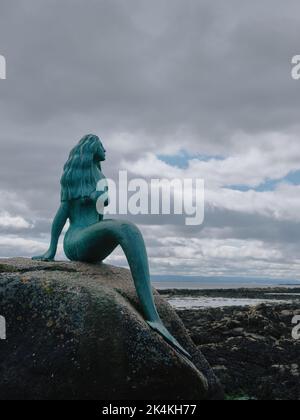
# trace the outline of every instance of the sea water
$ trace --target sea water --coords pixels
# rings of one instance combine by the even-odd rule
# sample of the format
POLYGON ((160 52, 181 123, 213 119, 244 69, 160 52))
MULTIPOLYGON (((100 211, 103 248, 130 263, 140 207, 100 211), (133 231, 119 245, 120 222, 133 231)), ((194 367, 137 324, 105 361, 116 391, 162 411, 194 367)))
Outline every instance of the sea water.
POLYGON ((192 309, 221 308, 224 307, 235 307, 252 306, 256 306, 260 304, 290 304, 294 302, 285 300, 257 299, 235 298, 224 298, 220 297, 216 298, 206 297, 166 297, 167 301, 177 310, 192 309))

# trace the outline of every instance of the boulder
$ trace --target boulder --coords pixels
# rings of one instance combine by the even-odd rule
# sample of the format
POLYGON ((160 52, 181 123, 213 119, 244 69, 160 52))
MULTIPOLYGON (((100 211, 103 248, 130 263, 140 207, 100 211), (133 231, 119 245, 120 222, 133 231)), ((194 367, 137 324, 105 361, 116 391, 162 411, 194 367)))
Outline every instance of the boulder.
POLYGON ((0 315, 6 318, 6 340, 0 340, 0 400, 115 400, 139 400, 143 399, 158 400, 202 400, 222 398, 222 390, 210 367, 189 336, 183 324, 169 304, 154 291, 157 308, 166 326, 192 356, 192 362, 177 352, 158 334, 151 329, 144 320, 129 270, 103 265, 94 265, 70 262, 40 262, 18 258, 0 260, 0 315))

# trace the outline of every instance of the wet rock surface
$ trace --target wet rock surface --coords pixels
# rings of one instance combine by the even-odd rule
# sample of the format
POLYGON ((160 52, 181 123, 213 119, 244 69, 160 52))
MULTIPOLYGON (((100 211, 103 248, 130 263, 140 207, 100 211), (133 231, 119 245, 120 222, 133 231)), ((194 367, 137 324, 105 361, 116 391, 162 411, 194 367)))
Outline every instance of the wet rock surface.
MULTIPOLYGON (((300 400, 300 340, 293 339, 292 334, 293 326, 292 321, 295 315, 300 315, 300 307, 299 302, 295 301, 291 305, 285 304, 264 304, 253 307, 233 307, 197 310, 182 310, 178 312, 195 343, 210 363, 225 389, 228 398, 250 398, 266 400, 300 400)), ((226 291, 226 295, 243 297, 245 295, 240 291, 226 291)), ((253 298, 262 296, 258 290, 250 292, 253 298)), ((287 293, 291 291, 281 290, 280 293, 287 293)), ((277 293, 278 289, 267 292, 277 293)), ((211 294, 216 295, 215 290, 211 294)))

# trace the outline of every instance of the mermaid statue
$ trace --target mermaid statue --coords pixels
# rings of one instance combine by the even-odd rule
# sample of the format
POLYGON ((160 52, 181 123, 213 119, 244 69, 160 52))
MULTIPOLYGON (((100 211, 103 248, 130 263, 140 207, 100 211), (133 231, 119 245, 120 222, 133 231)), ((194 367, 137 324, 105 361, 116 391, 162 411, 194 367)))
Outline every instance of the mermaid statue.
MULTIPOLYGON (((71 152, 68 160, 64 167, 64 171, 61 181, 61 204, 53 222, 51 234, 51 241, 49 249, 43 256, 33 257, 34 260, 47 261, 54 261, 57 250, 59 238, 68 219, 70 226, 64 238, 64 251, 69 260, 90 263, 99 263, 105 259, 120 245, 127 259, 146 322, 152 329, 158 333, 174 348, 185 356, 190 357, 186 351, 164 326, 156 308, 151 286, 148 258, 144 241, 141 233, 135 225, 127 221, 107 220, 97 211, 97 203, 102 194, 106 194, 106 191, 98 191, 97 186, 99 182, 105 182, 105 177, 102 172, 101 163, 106 160, 106 152, 99 138, 95 135, 85 135, 71 152)), ((108 207, 108 199, 104 205, 108 207)))

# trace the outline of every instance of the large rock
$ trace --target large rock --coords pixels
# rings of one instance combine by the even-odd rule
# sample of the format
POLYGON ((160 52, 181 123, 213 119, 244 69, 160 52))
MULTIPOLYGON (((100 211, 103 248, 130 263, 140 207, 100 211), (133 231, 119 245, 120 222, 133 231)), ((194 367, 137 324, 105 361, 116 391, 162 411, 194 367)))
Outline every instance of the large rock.
POLYGON ((165 324, 178 340, 192 355, 192 363, 179 354, 145 323, 129 271, 105 265, 94 265, 66 262, 42 263, 24 259, 0 260, 0 314, 6 318, 7 340, 0 340, 0 399, 183 399, 209 399, 222 397, 220 387, 208 364, 192 342, 181 321, 171 307, 155 292, 157 307, 165 324))

